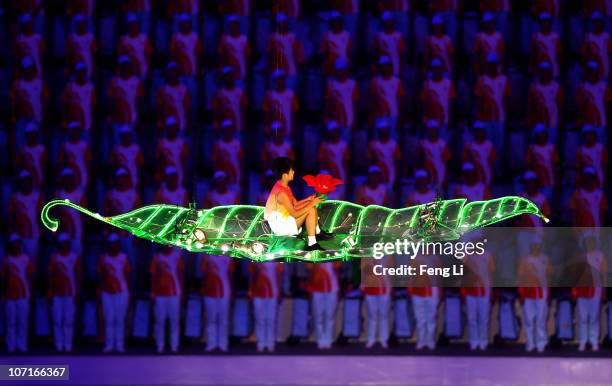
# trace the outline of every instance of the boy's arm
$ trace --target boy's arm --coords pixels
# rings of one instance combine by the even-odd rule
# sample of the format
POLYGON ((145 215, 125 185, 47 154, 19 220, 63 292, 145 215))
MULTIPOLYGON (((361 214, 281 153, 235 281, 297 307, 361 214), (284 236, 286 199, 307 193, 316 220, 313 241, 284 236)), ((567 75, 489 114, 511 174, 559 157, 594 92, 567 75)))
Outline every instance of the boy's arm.
POLYGON ((280 192, 277 198, 278 203, 284 206, 291 216, 296 218, 303 215, 314 206, 323 201, 319 198, 313 198, 312 200, 302 207, 297 208, 289 198, 285 192, 280 192))
POLYGON ((314 194, 312 195, 311 195, 302 200, 296 201, 294 205, 295 208, 299 210, 309 204, 315 196, 314 194))

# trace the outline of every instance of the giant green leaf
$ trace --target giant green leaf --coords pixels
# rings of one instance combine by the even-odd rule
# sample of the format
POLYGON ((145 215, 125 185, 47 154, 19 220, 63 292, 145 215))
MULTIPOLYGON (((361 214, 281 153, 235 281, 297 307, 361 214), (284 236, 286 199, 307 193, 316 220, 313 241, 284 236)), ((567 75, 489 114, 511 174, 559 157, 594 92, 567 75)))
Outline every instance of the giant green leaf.
POLYGON ((279 259, 312 261, 312 262, 372 256, 372 248, 376 242, 393 242, 398 239, 437 241, 451 241, 472 230, 491 225, 516 216, 526 214, 536 215, 548 221, 532 201, 518 196, 507 196, 490 200, 466 203, 466 199, 441 200, 426 204, 400 209, 392 209, 377 205, 363 206, 345 201, 328 200, 320 204, 318 208, 320 227, 335 234, 334 239, 320 242, 327 251, 305 252, 303 237, 281 237, 273 235, 267 223, 263 218, 263 207, 250 205, 238 205, 220 206, 208 209, 187 208, 164 204, 149 205, 117 216, 105 217, 65 200, 53 200, 45 205, 41 214, 42 223, 51 231, 56 231, 60 223, 49 214, 52 208, 59 205, 71 207, 93 218, 129 232, 138 237, 162 244, 172 245, 194 252, 202 252, 210 254, 223 254, 260 261, 279 259), (198 241, 194 235, 196 228, 205 234, 205 239, 198 241))

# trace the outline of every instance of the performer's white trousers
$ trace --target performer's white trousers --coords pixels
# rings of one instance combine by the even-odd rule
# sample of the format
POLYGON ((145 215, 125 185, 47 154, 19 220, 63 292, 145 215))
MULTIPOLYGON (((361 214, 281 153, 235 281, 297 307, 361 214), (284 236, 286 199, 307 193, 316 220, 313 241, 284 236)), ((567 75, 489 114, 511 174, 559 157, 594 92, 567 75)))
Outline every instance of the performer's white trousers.
POLYGON ((8 352, 13 352, 17 347, 22 351, 27 351, 28 333, 28 319, 30 303, 28 298, 24 299, 14 300, 6 300, 5 305, 6 309, 7 329, 7 334, 6 338, 7 348, 8 352))
POLYGON ((71 350, 72 348, 74 326, 75 310, 75 302, 73 296, 54 296, 52 299, 52 310, 55 348, 59 351, 64 350, 71 350))
POLYGON ((102 300, 104 316, 105 330, 105 348, 109 349, 124 350, 125 334, 125 321, 129 298, 129 293, 125 292, 113 294, 102 292, 102 300))
POLYGON ((257 340, 257 346, 259 349, 268 348, 274 348, 276 337, 276 323, 277 303, 277 299, 273 297, 268 298, 257 297, 253 298, 255 322, 255 329, 257 340))
POLYGON ((180 329, 179 325, 180 315, 180 298, 177 294, 176 296, 156 296, 155 299, 154 313, 155 317, 155 335, 156 345, 159 350, 163 349, 165 345, 165 332, 166 320, 169 319, 170 329, 170 337, 171 341, 170 345, 172 350, 177 350, 179 345, 179 333, 180 329))
POLYGON ((389 337, 389 320, 390 298, 390 294, 385 294, 381 295, 365 295, 365 302, 367 310, 367 321, 368 325, 367 338, 367 343, 372 343, 376 342, 376 334, 378 328, 378 339, 381 344, 386 344, 389 337))
POLYGON ((523 306, 523 315, 526 338, 526 346, 528 350, 534 347, 538 349, 542 349, 547 345, 548 341, 547 323, 548 309, 547 301, 545 298, 537 299, 525 298, 523 306))
POLYGON ((578 327, 579 343, 582 344, 589 342, 593 345, 597 345, 599 342, 600 328, 600 315, 601 297, 597 295, 593 297, 578 297, 576 302, 578 314, 578 327))
POLYGON ((315 321, 315 330, 317 343, 320 344, 327 345, 332 344, 334 337, 335 315, 337 303, 337 291, 330 292, 313 292, 312 297, 313 314, 315 321))
POLYGON ((473 296, 469 295, 465 297, 466 302, 469 337, 469 343, 471 348, 475 348, 479 347, 483 349, 488 345, 490 310, 490 298, 488 295, 482 296, 473 296))
POLYGON ((204 305, 206 312, 207 324, 206 328, 207 340, 207 349, 211 349, 218 348, 226 350, 228 346, 228 325, 230 301, 229 297, 222 297, 218 298, 214 297, 204 297, 204 305))
POLYGON ((435 347, 437 322, 437 310, 439 302, 438 296, 422 296, 412 295, 412 304, 416 322, 416 337, 417 347, 422 347, 426 346, 431 348, 435 347))

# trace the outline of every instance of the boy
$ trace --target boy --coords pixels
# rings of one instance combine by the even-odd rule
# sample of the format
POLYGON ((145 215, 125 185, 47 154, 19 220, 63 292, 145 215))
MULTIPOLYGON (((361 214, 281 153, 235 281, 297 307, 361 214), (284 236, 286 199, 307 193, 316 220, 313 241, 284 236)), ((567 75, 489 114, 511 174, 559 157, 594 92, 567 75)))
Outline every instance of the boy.
POLYGON ((265 206, 264 218, 269 224, 272 231, 277 235, 283 235, 288 236, 297 235, 302 225, 305 223, 308 237, 306 251, 325 250, 318 244, 316 232, 319 230, 319 237, 323 240, 330 238, 331 234, 321 231, 317 225, 318 219, 316 206, 325 199, 312 195, 299 201, 294 197, 289 184, 294 178, 293 162, 288 157, 278 157, 273 162, 273 168, 277 177, 277 181, 271 191, 265 206))

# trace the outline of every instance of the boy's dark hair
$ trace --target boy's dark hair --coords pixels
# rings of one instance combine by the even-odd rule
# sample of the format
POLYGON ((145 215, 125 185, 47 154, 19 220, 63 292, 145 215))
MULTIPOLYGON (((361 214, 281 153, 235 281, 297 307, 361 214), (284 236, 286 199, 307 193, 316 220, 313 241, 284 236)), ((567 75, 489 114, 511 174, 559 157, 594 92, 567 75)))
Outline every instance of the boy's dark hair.
POLYGON ((277 179, 281 179, 281 178, 284 173, 288 173, 293 167, 293 162, 290 158, 286 157, 278 157, 273 160, 272 164, 272 168, 277 179))

